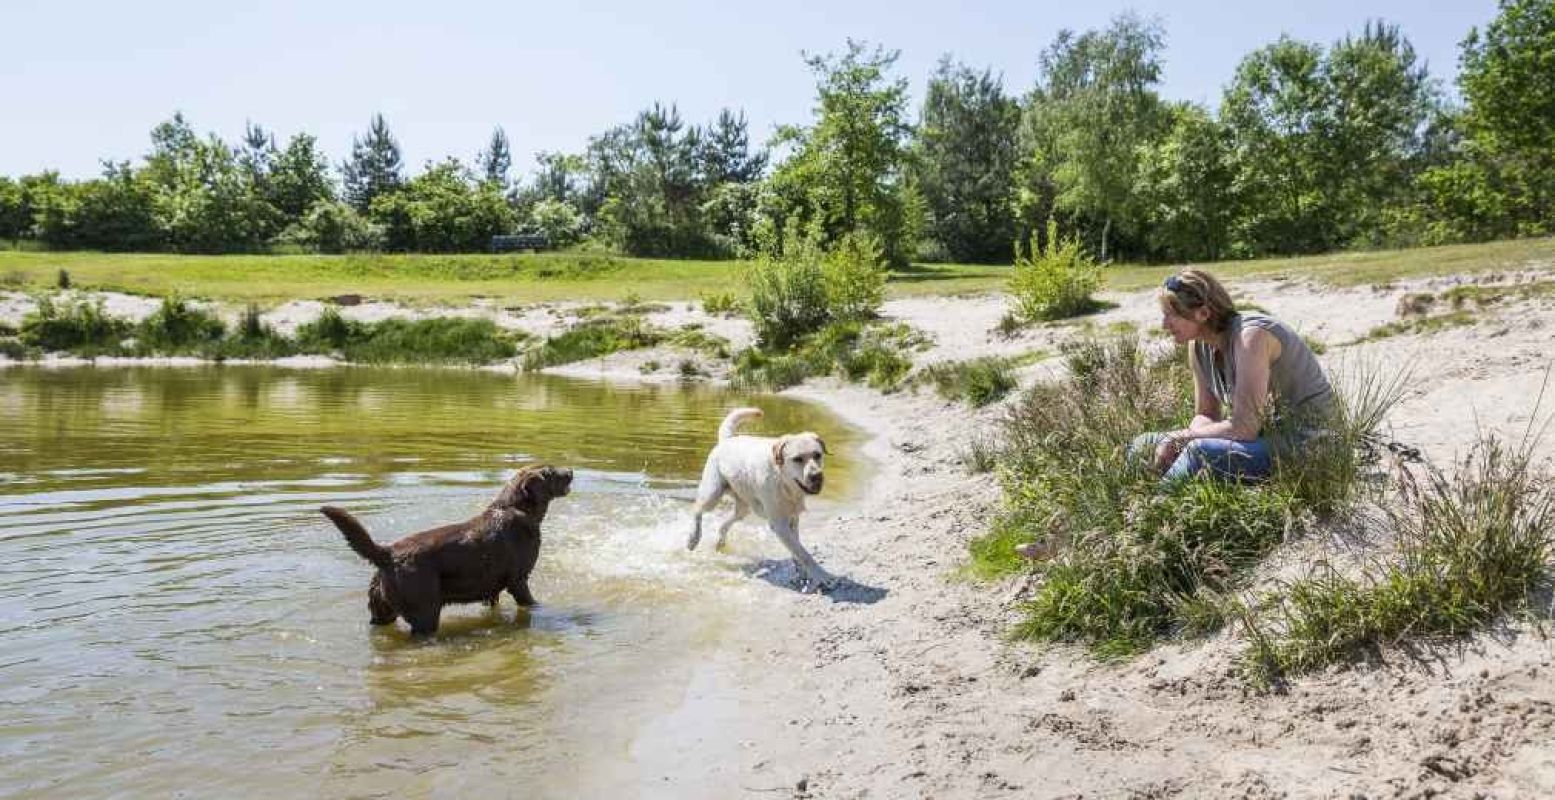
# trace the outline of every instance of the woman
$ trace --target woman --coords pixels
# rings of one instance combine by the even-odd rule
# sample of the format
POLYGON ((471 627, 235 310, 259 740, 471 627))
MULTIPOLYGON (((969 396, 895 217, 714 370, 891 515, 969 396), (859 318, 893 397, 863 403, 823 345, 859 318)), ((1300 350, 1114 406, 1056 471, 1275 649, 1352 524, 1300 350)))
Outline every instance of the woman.
MULTIPOLYGON (((1226 289, 1208 272, 1190 269, 1167 278, 1158 293, 1164 327, 1179 344, 1187 345, 1194 384, 1195 415, 1186 428, 1142 434, 1129 446, 1129 461, 1149 459, 1149 465, 1169 483, 1204 473, 1227 480, 1258 481, 1271 475, 1276 456, 1287 457, 1330 427, 1336 407, 1332 388, 1314 354, 1301 338, 1284 323, 1262 314, 1238 313, 1226 289)), ((1051 540, 1017 544, 1015 551, 1028 559, 1045 559, 1055 554, 1051 540)))
POLYGON ((1193 268, 1167 278, 1158 294, 1163 315, 1162 324, 1178 343, 1188 345, 1195 397, 1195 415, 1186 428, 1137 436, 1130 448, 1131 458, 1151 457, 1151 466, 1169 482, 1203 473, 1231 480, 1259 480, 1270 476, 1276 456, 1290 454, 1329 425, 1336 407, 1332 387, 1313 353, 1301 338, 1284 323, 1262 314, 1238 313, 1226 289, 1209 273, 1193 268))

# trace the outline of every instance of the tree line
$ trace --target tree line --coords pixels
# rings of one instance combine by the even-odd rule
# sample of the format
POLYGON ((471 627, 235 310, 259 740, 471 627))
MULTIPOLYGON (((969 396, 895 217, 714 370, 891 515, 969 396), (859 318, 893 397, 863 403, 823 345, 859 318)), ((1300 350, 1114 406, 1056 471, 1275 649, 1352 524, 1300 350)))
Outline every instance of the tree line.
POLYGON ((841 53, 804 56, 816 80, 816 104, 809 124, 781 126, 767 143, 753 144, 743 113, 727 109, 705 124, 687 123, 674 105, 654 104, 630 121, 590 137, 580 153, 539 153, 528 176, 515 177, 510 143, 500 127, 470 164, 450 156, 409 175, 388 122, 377 114, 337 167, 305 132, 284 142, 254 123, 237 144, 198 134, 181 114, 157 126, 142 162, 105 162, 101 178, 67 182, 54 172, 0 179, 0 239, 33 240, 51 248, 191 252, 484 251, 494 233, 540 232, 556 247, 586 243, 635 256, 723 258, 779 252, 797 237, 825 248, 854 233, 869 237, 888 261, 1010 262, 1016 241, 1043 239, 1050 219, 1103 260, 1190 261, 1483 240, 1555 233, 1555 0, 1501 0, 1496 18, 1462 39, 1456 98, 1431 74, 1399 27, 1377 20, 1329 45, 1283 37, 1243 56, 1216 109, 1160 97, 1165 34, 1159 23, 1124 14, 1100 30, 1062 32, 1039 55, 1039 78, 1026 93, 1011 93, 998 75, 944 57, 935 69, 915 116, 895 52, 850 40, 841 53))

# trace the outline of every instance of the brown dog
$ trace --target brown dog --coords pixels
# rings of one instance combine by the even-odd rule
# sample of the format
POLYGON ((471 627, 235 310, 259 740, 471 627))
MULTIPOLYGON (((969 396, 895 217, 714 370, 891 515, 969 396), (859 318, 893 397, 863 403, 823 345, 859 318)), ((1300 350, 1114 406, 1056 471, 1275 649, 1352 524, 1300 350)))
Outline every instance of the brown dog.
POLYGON ((320 509, 344 535, 349 547, 379 568, 369 587, 369 605, 372 625, 390 624, 403 615, 415 635, 431 635, 438 629, 441 607, 453 603, 485 602, 495 607, 500 591, 507 590, 521 606, 536 603, 527 582, 538 556, 541 542, 540 526, 551 500, 569 493, 573 474, 571 469, 544 466, 520 468, 485 511, 467 521, 411 534, 386 547, 375 542, 360 522, 343 509, 327 506, 320 509))

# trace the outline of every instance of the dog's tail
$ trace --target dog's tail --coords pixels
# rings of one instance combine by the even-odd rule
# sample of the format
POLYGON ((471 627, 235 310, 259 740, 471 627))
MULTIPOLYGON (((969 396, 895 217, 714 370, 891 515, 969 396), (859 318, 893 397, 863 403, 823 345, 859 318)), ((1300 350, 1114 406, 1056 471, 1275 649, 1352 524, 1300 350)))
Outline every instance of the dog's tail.
POLYGON ((747 419, 759 418, 763 416, 763 412, 759 408, 746 407, 735 409, 729 413, 720 426, 718 433, 718 440, 722 441, 733 436, 741 423, 747 419))
POLYGON ((344 536, 350 548, 365 559, 382 569, 387 569, 391 566, 392 558, 390 551, 375 542, 361 523, 353 516, 343 509, 331 506, 324 506, 319 510, 332 521, 344 536))

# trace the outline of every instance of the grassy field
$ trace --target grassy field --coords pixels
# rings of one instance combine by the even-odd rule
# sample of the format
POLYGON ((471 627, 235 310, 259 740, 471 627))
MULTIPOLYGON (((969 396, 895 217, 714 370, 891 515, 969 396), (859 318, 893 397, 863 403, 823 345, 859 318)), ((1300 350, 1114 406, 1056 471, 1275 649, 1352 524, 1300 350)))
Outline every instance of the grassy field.
MULTIPOLYGON (((573 253, 510 255, 398 255, 204 256, 0 251, 0 289, 36 290, 54 287, 62 268, 76 287, 160 296, 175 292, 191 297, 262 303, 353 294, 414 304, 455 304, 479 297, 510 305, 566 300, 615 301, 634 295, 643 300, 680 300, 741 291, 741 263, 732 261, 656 260, 573 253)), ((1363 285, 1422 275, 1499 271, 1555 261, 1555 238, 1481 244, 1216 263, 1208 267, 1223 277, 1301 276, 1339 285, 1363 285)), ((995 291, 1004 288, 1010 268, 994 266, 938 264, 916 265, 894 272, 888 285, 889 296, 940 295, 995 291)), ((1181 266, 1122 266, 1105 269, 1107 288, 1126 291, 1152 285, 1181 266)))

